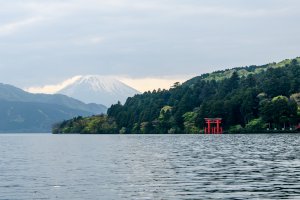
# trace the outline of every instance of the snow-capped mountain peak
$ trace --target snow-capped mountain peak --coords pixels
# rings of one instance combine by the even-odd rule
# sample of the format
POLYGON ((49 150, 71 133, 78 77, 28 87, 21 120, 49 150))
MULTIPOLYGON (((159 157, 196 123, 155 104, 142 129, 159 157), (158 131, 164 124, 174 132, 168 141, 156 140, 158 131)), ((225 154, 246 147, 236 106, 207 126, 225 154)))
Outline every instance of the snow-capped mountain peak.
POLYGON ((112 92, 116 90, 122 85, 124 85, 123 83, 112 77, 108 77, 96 75, 89 75, 85 76, 81 76, 77 82, 78 86, 80 84, 87 84, 95 91, 101 91, 103 90, 108 92, 112 92))
POLYGON ((85 76, 78 76, 72 80, 75 80, 68 85, 57 92, 57 93, 64 94, 69 96, 80 100, 86 103, 96 103, 103 104, 109 106, 119 101, 123 103, 125 102, 127 98, 135 95, 140 93, 140 92, 118 80, 116 78, 112 77, 96 75, 87 75, 85 76))

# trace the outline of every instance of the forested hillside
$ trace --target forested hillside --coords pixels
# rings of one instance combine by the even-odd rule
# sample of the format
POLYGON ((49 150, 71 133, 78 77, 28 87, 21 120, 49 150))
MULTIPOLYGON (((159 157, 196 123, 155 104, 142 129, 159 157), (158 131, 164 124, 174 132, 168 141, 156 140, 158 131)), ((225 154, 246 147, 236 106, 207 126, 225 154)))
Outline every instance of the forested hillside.
POLYGON ((177 83, 169 90, 156 90, 129 98, 123 106, 119 103, 111 106, 108 111, 108 117, 115 120, 119 130, 123 133, 198 133, 203 130, 205 117, 219 117, 223 118, 223 125, 224 129, 230 132, 252 132, 270 129, 294 129, 300 120, 299 104, 300 94, 300 67, 298 59, 286 60, 278 64, 275 63, 262 66, 254 66, 221 71, 203 75, 192 79, 181 85, 177 83))

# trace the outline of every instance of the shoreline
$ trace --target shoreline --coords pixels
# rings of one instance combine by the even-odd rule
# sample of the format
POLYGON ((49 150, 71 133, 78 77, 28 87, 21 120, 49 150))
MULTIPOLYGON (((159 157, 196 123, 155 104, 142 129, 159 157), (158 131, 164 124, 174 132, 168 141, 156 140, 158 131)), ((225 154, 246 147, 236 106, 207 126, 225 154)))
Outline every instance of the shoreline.
POLYGON ((52 133, 50 134, 57 135, 93 135, 228 135, 245 134, 250 134, 248 135, 255 134, 300 134, 300 132, 291 131, 289 132, 285 132, 281 131, 281 132, 276 131, 278 132, 271 131, 273 132, 268 131, 270 132, 246 132, 234 133, 230 133, 226 132, 221 134, 213 134, 195 133, 187 133, 189 134, 183 133, 178 133, 174 134, 166 133, 165 134, 159 133, 141 134, 131 134, 133 133, 126 134, 114 133, 116 134, 110 133, 74 133, 52 133))

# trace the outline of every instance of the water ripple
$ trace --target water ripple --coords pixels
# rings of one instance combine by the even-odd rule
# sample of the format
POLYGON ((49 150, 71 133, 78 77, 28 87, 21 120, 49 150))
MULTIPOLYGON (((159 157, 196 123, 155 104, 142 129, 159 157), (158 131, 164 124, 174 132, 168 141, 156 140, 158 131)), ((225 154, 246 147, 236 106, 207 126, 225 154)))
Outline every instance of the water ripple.
POLYGON ((141 135, 49 135, 35 134, 27 135, 16 134, 14 135, 0 135, 0 199, 157 199, 295 199, 300 199, 300 135, 287 134, 261 135, 141 135))

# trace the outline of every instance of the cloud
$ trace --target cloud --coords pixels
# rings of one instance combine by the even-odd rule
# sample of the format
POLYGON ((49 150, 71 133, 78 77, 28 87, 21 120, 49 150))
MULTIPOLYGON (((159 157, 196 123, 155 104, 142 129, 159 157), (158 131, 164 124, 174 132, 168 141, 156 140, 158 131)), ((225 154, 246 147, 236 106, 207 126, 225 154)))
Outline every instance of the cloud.
POLYGON ((128 85, 142 92, 149 91, 153 91, 154 89, 156 90, 160 88, 161 89, 170 89, 170 88, 175 82, 179 82, 182 83, 193 77, 192 74, 191 76, 187 76, 177 77, 176 76, 170 77, 156 77, 136 78, 125 78, 120 77, 119 80, 128 85))
POLYGON ((71 43, 75 44, 76 45, 94 45, 103 43, 105 40, 105 38, 100 36, 91 36, 89 37, 84 37, 71 39, 71 43))
POLYGON ((82 77, 80 76, 75 76, 73 77, 62 82, 62 83, 50 85, 40 86, 36 86, 25 88, 24 90, 31 93, 38 93, 53 94, 57 92, 67 86, 75 82, 82 77))
MULTIPOLYGON (((108 77, 115 78, 120 81, 134 88, 139 91, 143 92, 147 91, 151 91, 159 89, 169 89, 175 82, 179 82, 182 83, 189 79, 193 77, 192 75, 188 76, 184 76, 178 77, 179 76, 167 77, 155 77, 135 78, 125 77, 107 76, 108 77)), ((38 93, 53 94, 73 83, 75 82, 83 76, 78 75, 80 76, 75 76, 60 83, 56 84, 40 86, 36 86, 25 88, 24 90, 31 93, 38 93)))
POLYGON ((26 28, 33 27, 40 24, 44 25, 46 20, 51 21, 59 20, 66 16, 76 12, 81 9, 80 4, 72 4, 72 2, 68 2, 62 1, 63 2, 56 1, 50 2, 52 1, 42 1, 44 2, 38 1, 30 0, 25 2, 17 1, 12 1, 6 2, 1 5, 0 11, 8 14, 8 18, 0 27, 0 36, 10 35, 26 28), (10 20, 11 17, 14 20, 10 20))
MULTIPOLYGON (((300 51, 300 28, 294 24, 300 20, 299 8, 300 2, 293 0, 254 0, 250 1, 232 0, 220 0, 216 1, 206 0, 77 0, 15 0, 2 1, 0 11, 0 61, 0 81, 24 87, 47 84, 47 80, 60 80, 78 74, 96 74, 135 77, 124 80, 143 91, 161 87, 166 88, 178 80, 173 75, 190 74, 199 74, 221 69, 253 64, 260 64, 298 56, 300 51)), ((43 90, 54 91, 54 89, 44 89, 43 90)))
POLYGON ((1 26, 0 27, 0 35, 9 35, 23 28, 31 26, 40 22, 44 20, 44 18, 42 17, 33 17, 31 18, 30 18, 22 20, 9 23, 5 24, 1 26))

